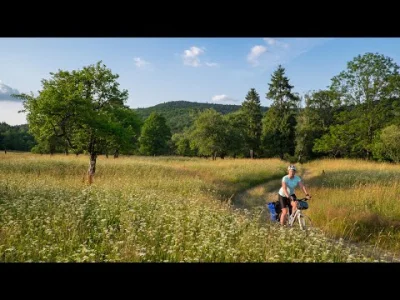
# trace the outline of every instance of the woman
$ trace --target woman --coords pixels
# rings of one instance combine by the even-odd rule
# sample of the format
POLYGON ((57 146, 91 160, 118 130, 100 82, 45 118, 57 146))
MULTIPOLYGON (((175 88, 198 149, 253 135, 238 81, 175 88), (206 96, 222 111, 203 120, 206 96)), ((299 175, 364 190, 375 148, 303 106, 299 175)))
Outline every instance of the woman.
POLYGON ((300 186, 306 195, 307 198, 311 198, 306 189, 306 188, 302 182, 301 178, 297 175, 295 175, 296 171, 296 167, 293 165, 288 165, 288 175, 285 175, 282 179, 282 186, 278 193, 278 197, 282 211, 280 220, 280 224, 283 225, 285 224, 285 219, 288 213, 289 205, 293 206, 292 207, 292 213, 297 209, 295 199, 296 201, 296 196, 294 192, 296 186, 300 186))

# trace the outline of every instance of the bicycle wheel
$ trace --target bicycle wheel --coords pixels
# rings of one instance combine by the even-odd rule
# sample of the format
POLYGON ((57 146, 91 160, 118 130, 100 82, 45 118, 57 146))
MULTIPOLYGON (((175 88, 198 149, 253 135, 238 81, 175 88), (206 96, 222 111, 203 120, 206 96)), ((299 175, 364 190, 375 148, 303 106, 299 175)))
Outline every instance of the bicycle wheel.
POLYGON ((307 216, 303 214, 299 214, 301 215, 298 215, 297 220, 301 230, 306 230, 311 227, 311 219, 307 216))

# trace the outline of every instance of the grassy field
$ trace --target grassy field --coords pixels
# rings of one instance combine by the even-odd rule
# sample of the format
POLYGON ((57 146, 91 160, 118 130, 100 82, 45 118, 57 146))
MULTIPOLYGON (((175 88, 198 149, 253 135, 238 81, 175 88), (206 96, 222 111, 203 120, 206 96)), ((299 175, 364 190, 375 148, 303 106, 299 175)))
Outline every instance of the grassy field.
POLYGON ((310 206, 309 214, 313 220, 313 224, 335 237, 342 237, 357 242, 366 242, 380 248, 400 253, 400 165, 369 162, 358 160, 322 160, 303 165, 310 188, 315 199, 310 206))
MULTIPOLYGON (((265 213, 262 206, 247 210, 238 208, 230 202, 238 193, 269 180, 279 180, 285 172, 286 163, 276 159, 254 160, 233 160, 229 159, 213 161, 197 158, 155 157, 121 157, 117 159, 99 157, 94 184, 88 186, 84 180, 89 160, 86 156, 42 155, 8 153, 0 155, 0 261, 7 262, 23 261, 66 262, 112 262, 117 261, 140 262, 249 262, 333 262, 378 261, 356 249, 349 247, 341 240, 335 244, 319 230, 312 231, 308 236, 293 229, 282 228, 265 220, 265 213)), ((348 201, 348 197, 360 196, 355 191, 329 184, 319 178, 320 164, 309 164, 311 189, 315 199, 310 210, 317 224, 323 228, 345 226, 336 233, 343 233, 348 221, 333 222, 344 215, 331 215, 339 211, 352 210, 354 205, 348 201)), ((395 196, 392 182, 388 182, 390 188, 384 189, 385 182, 377 182, 371 179, 377 190, 374 205, 387 201, 382 192, 395 196)), ((342 171, 334 162, 326 162, 326 171, 332 166, 330 176, 342 171)), ((392 217, 398 216, 399 210, 380 207, 392 217)), ((371 196, 371 190, 358 188, 358 192, 371 196)), ((366 164, 372 171, 379 167, 366 164)), ((363 164, 354 172, 361 172, 363 164)), ((398 168, 394 167, 390 171, 397 172, 398 168)))

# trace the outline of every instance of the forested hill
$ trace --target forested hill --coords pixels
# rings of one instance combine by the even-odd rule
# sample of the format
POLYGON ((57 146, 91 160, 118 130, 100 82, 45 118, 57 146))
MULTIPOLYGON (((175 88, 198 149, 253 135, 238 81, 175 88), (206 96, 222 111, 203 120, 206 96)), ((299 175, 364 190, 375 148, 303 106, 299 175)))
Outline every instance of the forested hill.
POLYGON ((33 146, 36 145, 34 138, 28 131, 28 126, 27 124, 11 126, 4 122, 0 122, 0 150, 9 150, 26 151, 30 151, 33 146))
MULTIPOLYGON (((156 112, 161 114, 166 118, 167 122, 171 129, 172 133, 180 132, 187 126, 191 126, 192 120, 190 116, 191 112, 202 111, 206 109, 212 108, 221 113, 226 114, 234 112, 240 109, 241 105, 222 104, 206 103, 202 103, 186 101, 173 101, 169 102, 165 102, 151 107, 145 108, 138 108, 133 110, 144 120, 153 112, 156 112)), ((267 111, 268 107, 261 107, 262 112, 263 114, 267 111)))

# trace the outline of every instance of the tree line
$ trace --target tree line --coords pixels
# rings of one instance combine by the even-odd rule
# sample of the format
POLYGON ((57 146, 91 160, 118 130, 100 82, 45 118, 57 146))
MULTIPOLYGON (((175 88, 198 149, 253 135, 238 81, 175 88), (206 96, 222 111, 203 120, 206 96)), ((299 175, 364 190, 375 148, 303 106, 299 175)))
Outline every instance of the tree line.
MULTIPOLYGON (((210 103, 204 103, 192 102, 180 100, 181 101, 172 101, 158 104, 154 106, 145 108, 135 108, 134 110, 144 121, 152 112, 156 112, 162 114, 166 118, 167 124, 170 128, 172 134, 179 133, 183 131, 185 127, 189 127, 193 122, 193 120, 190 115, 194 112, 199 112, 209 108, 212 108, 221 113, 225 115, 225 114, 232 113, 240 109, 241 105, 226 104, 210 103)), ((262 105, 261 109, 264 114, 268 108, 263 106, 262 105)))
POLYGON ((356 57, 347 63, 347 68, 331 79, 331 85, 326 89, 309 92, 302 98, 293 91, 294 87, 285 73, 285 69, 280 65, 272 74, 268 91, 264 96, 273 103, 263 115, 260 110, 260 97, 254 88, 249 91, 239 111, 224 116, 210 109, 199 115, 194 125, 183 132, 172 137, 177 154, 184 155, 232 156, 277 157, 294 162, 302 162, 326 156, 338 158, 357 158, 373 160, 400 162, 400 103, 399 98, 400 84, 399 67, 391 58, 378 53, 367 53, 356 57))
MULTIPOLYGON (((59 152, 79 154, 84 153, 90 156, 89 174, 94 174, 97 156, 102 154, 116 157, 120 154, 135 155, 177 155, 211 157, 247 157, 258 158, 277 157, 295 162, 302 162, 325 156, 340 158, 358 158, 400 162, 400 103, 399 99, 400 82, 399 67, 391 58, 378 53, 366 53, 357 56, 347 63, 347 68, 331 79, 331 84, 324 90, 312 91, 301 97, 294 90, 284 68, 280 64, 272 74, 265 97, 273 103, 267 110, 262 110, 259 93, 253 88, 249 90, 238 110, 224 114, 212 108, 193 111, 190 115, 191 121, 182 131, 173 133, 164 115, 154 111, 143 121, 133 109, 125 105, 129 91, 119 89, 118 75, 111 72, 102 62, 69 72, 61 69, 48 80, 42 79, 42 89, 37 97, 27 94, 13 95, 23 100, 29 128, 24 134, 30 133, 34 140, 26 138, 26 150, 42 154, 59 152)), ((3 148, 10 140, 10 129, 3 125, 0 129, 0 142, 3 148)))
POLYGON ((12 126, 4 122, 0 122, 0 149, 7 153, 7 150, 29 151, 36 145, 33 135, 29 134, 29 129, 27 124, 12 126))

